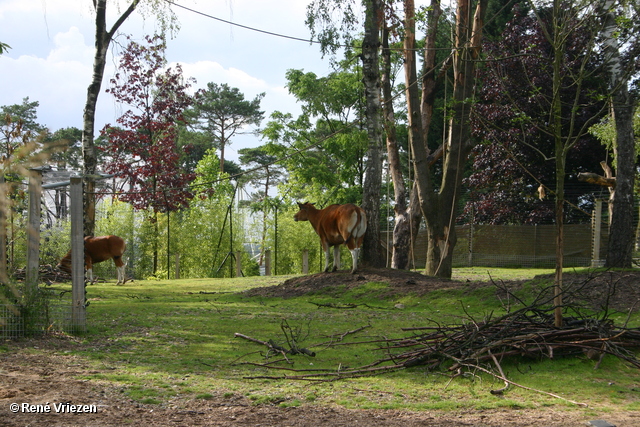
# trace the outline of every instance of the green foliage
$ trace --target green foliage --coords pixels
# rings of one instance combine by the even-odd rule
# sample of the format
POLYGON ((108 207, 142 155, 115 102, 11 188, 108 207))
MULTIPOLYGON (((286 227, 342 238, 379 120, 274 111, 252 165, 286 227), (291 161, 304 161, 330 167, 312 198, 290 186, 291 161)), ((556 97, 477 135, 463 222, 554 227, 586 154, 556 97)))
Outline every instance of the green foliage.
MULTIPOLYGON (((598 124, 592 126, 589 130, 590 133, 596 137, 607 149, 612 156, 612 166, 616 167, 615 149, 616 137, 615 123, 610 115, 601 120, 598 124)), ((640 154, 640 109, 635 111, 634 118, 635 152, 640 154)))
POLYGON ((263 147, 268 153, 282 160, 280 164, 288 171, 288 180, 280 186, 280 192, 292 201, 314 199, 319 203, 329 203, 360 202, 364 176, 364 162, 368 141, 366 132, 357 125, 362 117, 361 82, 357 69, 336 71, 325 77, 319 77, 312 73, 305 73, 301 70, 288 70, 287 75, 289 91, 302 103, 303 114, 294 120, 290 114, 275 112, 262 134, 268 143, 263 147))
MULTIPOLYGON (((82 162, 82 149, 81 145, 82 137, 82 130, 74 127, 68 127, 56 131, 49 136, 46 140, 58 143, 61 149, 60 152, 53 155, 51 159, 59 169, 64 170, 68 168, 74 170, 80 170, 82 162)), ((102 151, 98 151, 99 162, 103 158, 102 151)), ((100 145, 103 139, 99 138, 95 145, 100 145)))
POLYGON ((321 45, 321 50, 323 55, 331 54, 335 55, 338 50, 346 47, 349 52, 355 36, 360 29, 359 15, 355 13, 354 8, 356 2, 352 0, 313 0, 307 6, 307 14, 305 23, 310 30, 312 39, 319 41, 321 45))
POLYGON ((212 197, 218 200, 232 197, 234 189, 234 185, 229 179, 228 173, 220 172, 219 163, 219 158, 216 154, 214 149, 210 148, 205 153, 195 168, 196 178, 193 183, 193 187, 197 195, 202 199, 208 197, 212 197))

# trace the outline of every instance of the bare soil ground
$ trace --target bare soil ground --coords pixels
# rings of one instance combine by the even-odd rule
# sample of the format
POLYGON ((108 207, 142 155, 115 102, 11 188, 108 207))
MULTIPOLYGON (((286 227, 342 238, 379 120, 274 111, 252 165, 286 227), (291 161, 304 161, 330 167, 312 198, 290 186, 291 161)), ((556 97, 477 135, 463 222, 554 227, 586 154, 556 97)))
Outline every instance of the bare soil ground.
MULTIPOLYGON (((148 426, 342 426, 369 425, 395 427, 404 426, 482 426, 503 427, 520 426, 584 426, 587 422, 601 418, 619 427, 640 425, 640 412, 613 412, 602 415, 587 416, 583 411, 558 410, 547 408, 535 410, 478 410, 454 412, 413 412, 389 410, 358 410, 312 405, 290 408, 267 405, 255 405, 242 396, 213 395, 211 399, 193 400, 178 398, 164 405, 143 405, 128 398, 122 389, 109 383, 95 380, 88 381, 77 379, 84 374, 100 372, 78 357, 69 354, 67 350, 76 349, 82 344, 67 336, 51 336, 44 339, 11 341, 2 344, 10 350, 0 354, 0 426, 114 426, 131 425, 148 426), (96 405, 97 413, 70 414, 66 413, 13 413, 9 408, 11 403, 48 404, 53 408, 54 402, 81 405, 96 405)), ((280 285, 250 290, 246 294, 288 297, 316 292, 322 287, 326 293, 336 286, 355 287, 370 280, 390 283, 390 294, 425 294, 437 289, 456 288, 471 289, 488 283, 443 280, 426 277, 421 274, 396 270, 364 269, 354 275, 343 272, 313 275, 291 279, 280 285)), ((594 280, 584 276, 569 281, 568 286, 581 286, 581 294, 597 307, 608 299, 612 308, 623 311, 631 309, 636 310, 640 296, 640 272, 605 274, 594 280)), ((501 284, 512 290, 523 284, 515 281, 501 284)))

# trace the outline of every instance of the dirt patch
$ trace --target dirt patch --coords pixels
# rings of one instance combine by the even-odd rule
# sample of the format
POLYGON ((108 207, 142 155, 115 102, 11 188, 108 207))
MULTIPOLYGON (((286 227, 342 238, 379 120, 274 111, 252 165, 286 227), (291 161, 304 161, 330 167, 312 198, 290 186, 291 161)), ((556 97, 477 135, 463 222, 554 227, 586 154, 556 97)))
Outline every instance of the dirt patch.
MULTIPOLYGON (((64 345, 64 340, 51 339, 46 342, 22 342, 20 346, 41 345, 36 355, 25 349, 0 355, 0 425, 9 427, 28 426, 92 426, 96 427, 129 425, 154 426, 340 426, 369 425, 394 427, 407 426, 435 426, 446 427, 461 426, 488 427, 579 426, 599 417, 585 415, 578 411, 564 411, 547 408, 540 410, 470 410, 457 412, 376 410, 352 410, 339 407, 307 406, 288 408, 266 405, 256 406, 242 396, 213 395, 210 399, 191 400, 178 398, 164 405, 145 405, 127 398, 122 388, 95 380, 78 380, 83 374, 99 373, 77 357, 58 353, 64 345), (13 403, 49 406, 52 413, 12 413, 9 406, 13 403), (55 413, 55 405, 94 405, 96 413, 55 413)), ((637 422, 638 412, 605 414, 606 420, 619 426, 630 426, 637 422)))
MULTIPOLYGON (((243 396, 231 396, 213 391, 210 399, 190 399, 178 397, 163 405, 145 405, 128 398, 123 388, 97 380, 81 380, 83 375, 102 373, 80 358, 69 354, 70 350, 77 350, 82 344, 67 336, 53 337, 41 340, 26 340, 3 343, 10 351, 0 354, 0 426, 114 426, 131 425, 148 426, 340 426, 369 425, 394 427, 407 426, 472 426, 477 427, 578 426, 595 419, 603 419, 618 426, 637 425, 639 412, 614 412, 599 416, 594 408, 588 412, 555 410, 550 408, 519 410, 471 410, 458 412, 374 410, 352 410, 336 407, 309 405, 293 408, 254 404, 243 396), (51 408, 51 413, 14 413, 9 409, 12 403, 38 405, 51 408), (55 413, 54 403, 69 408, 73 405, 94 405, 96 413, 55 413)), ((389 283, 391 294, 411 293, 421 295, 438 289, 455 288, 473 288, 492 285, 488 283, 434 279, 412 272, 381 269, 364 269, 356 275, 345 272, 313 275, 291 279, 280 285, 246 291, 246 295, 284 298, 321 291, 327 292, 337 287, 353 288, 370 281, 389 283)), ((640 272, 606 274, 593 279, 585 275, 567 280, 567 286, 582 286, 583 296, 596 305, 608 301, 619 310, 637 309, 637 302, 640 297, 640 272)), ((502 283, 510 289, 517 289, 523 282, 502 283)))

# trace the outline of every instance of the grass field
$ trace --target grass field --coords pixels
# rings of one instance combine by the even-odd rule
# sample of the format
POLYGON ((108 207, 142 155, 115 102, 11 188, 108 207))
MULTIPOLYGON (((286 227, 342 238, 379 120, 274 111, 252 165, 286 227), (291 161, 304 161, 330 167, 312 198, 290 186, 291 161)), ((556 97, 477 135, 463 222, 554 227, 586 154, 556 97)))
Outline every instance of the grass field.
MULTIPOLYGON (((348 408, 368 408, 420 410, 451 410, 465 408, 540 408, 549 407, 585 411, 640 411, 640 371, 613 357, 605 357, 596 371, 594 361, 582 356, 552 360, 504 360, 502 366, 509 380, 535 390, 512 387, 502 396, 492 395, 489 390, 503 387, 503 382, 478 371, 455 377, 445 370, 433 372, 420 366, 391 373, 337 381, 305 381, 285 379, 299 369, 315 369, 335 372, 370 365, 387 355, 375 340, 411 336, 401 328, 446 324, 459 324, 470 316, 477 318, 504 313, 504 309, 492 286, 469 289, 438 290, 421 297, 409 294, 397 298, 383 298, 386 283, 365 283, 354 289, 338 289, 292 298, 247 297, 241 291, 281 283, 286 277, 251 277, 235 279, 200 279, 161 281, 134 281, 118 287, 113 282, 88 286, 88 332, 79 337, 79 344, 68 351, 90 362, 96 369, 83 375, 84 379, 105 381, 120 386, 130 398, 145 404, 163 404, 175 398, 209 399, 213 396, 246 395, 252 402, 296 406, 310 403, 322 405, 338 404, 348 408), (291 340, 315 353, 315 357, 303 354, 287 356, 288 362, 279 354, 267 354, 267 347, 235 334, 288 347, 291 340), (582 408, 568 401, 587 403, 589 408, 582 408), (558 398, 534 390, 556 394, 558 398)), ((520 280, 553 272, 549 270, 457 269, 454 278, 463 281, 494 280, 520 280)), ((68 285, 56 285, 56 292, 70 289, 68 285)), ((636 313, 631 321, 640 321, 636 313)), ((8 347, 0 345, 0 354, 8 347)))

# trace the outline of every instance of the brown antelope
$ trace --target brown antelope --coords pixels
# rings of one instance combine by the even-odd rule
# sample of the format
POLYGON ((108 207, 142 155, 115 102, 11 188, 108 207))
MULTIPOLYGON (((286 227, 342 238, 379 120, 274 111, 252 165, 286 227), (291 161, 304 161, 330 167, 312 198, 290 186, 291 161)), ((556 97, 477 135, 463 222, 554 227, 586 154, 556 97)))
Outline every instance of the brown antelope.
MULTIPOLYGON (((125 241, 120 237, 113 235, 95 237, 89 236, 84 238, 85 267, 89 281, 93 284, 93 278, 92 267, 94 263, 98 263, 106 260, 113 259, 116 268, 118 280, 116 284, 124 284, 126 280, 125 273, 125 265, 122 259, 122 256, 126 248, 125 241)), ((56 268, 71 274, 71 250, 61 260, 56 268)))
POLYGON ((322 247, 325 253, 325 272, 329 272, 329 247, 334 246, 334 253, 333 272, 339 267, 339 252, 341 244, 345 244, 350 251, 352 258, 352 267, 351 274, 356 272, 360 249, 367 226, 367 219, 363 209, 353 204, 334 204, 322 209, 316 209, 313 203, 298 204, 300 210, 294 216, 294 221, 309 221, 320 238, 322 247))

